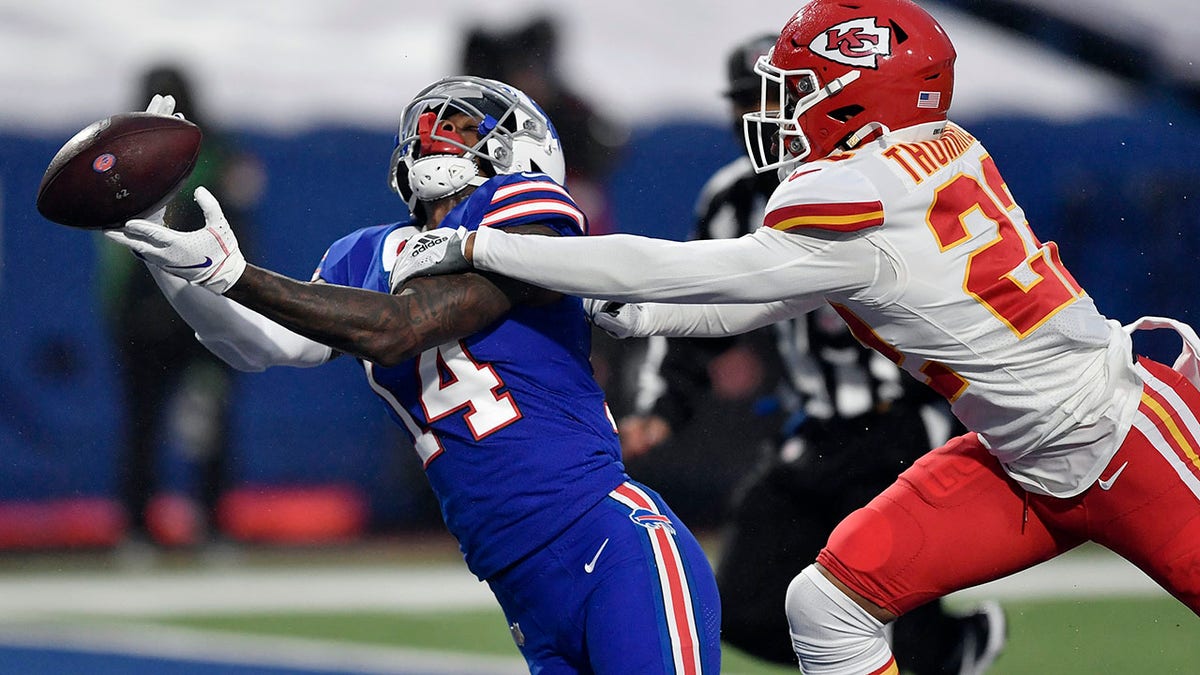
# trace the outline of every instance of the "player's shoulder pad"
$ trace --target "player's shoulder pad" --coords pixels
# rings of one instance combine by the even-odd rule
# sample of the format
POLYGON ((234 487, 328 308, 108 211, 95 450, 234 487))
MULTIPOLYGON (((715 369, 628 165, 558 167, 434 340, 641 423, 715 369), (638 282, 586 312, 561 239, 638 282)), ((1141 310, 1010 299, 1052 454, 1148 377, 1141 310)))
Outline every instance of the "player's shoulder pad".
POLYGON ((763 225, 782 232, 801 233, 808 231, 856 232, 880 226, 884 221, 884 204, 877 186, 855 167, 853 163, 846 160, 829 159, 800 165, 785 178, 769 199, 763 225))
POLYGON ((479 227, 511 227, 519 225, 540 224, 549 226, 563 234, 587 234, 587 219, 566 188, 545 174, 524 172, 498 176, 489 180, 471 196, 473 210, 478 210, 479 227))
POLYGON ((471 198, 486 198, 492 204, 528 199, 532 197, 544 198, 551 196, 573 203, 573 199, 565 188, 549 176, 543 173, 521 172, 522 173, 500 175, 490 179, 473 194, 471 198))
MULTIPOLYGON (((313 274, 312 280, 322 279, 331 283, 348 285, 356 270, 367 266, 370 261, 384 254, 388 242, 398 237, 405 239, 420 230, 407 219, 398 222, 361 228, 341 237, 329 246, 313 274)), ((395 251, 391 253, 394 260, 395 251)))

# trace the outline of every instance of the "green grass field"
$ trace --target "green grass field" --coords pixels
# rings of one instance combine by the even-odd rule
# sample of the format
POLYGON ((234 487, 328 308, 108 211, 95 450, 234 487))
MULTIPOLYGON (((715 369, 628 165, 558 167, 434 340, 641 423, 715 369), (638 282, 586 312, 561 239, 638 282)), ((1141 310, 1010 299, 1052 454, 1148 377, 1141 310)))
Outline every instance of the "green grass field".
MULTIPOLYGON (((1136 673, 1143 675, 1192 674, 1200 671, 1200 619, 1174 600, 1166 598, 1105 600, 1025 601, 1005 603, 1010 629, 1009 645, 991 672, 997 675, 1136 673)), ((189 628, 230 632, 312 638, 391 646, 402 646, 516 656, 503 616, 498 610, 408 614, 398 613, 264 614, 173 618, 165 623, 189 628)), ((724 673, 761 674, 796 672, 792 669, 768 666, 729 649, 724 651, 724 673)))
MULTIPOLYGON (((418 538, 323 550, 244 549, 227 558, 163 556, 131 566, 129 561, 106 556, 48 555, 0 558, 0 637, 28 623, 43 644, 90 634, 98 624, 124 640, 113 649, 155 654, 154 627, 185 634, 198 658, 233 641, 238 650, 271 658, 294 644, 245 643, 247 637, 308 639, 313 648, 346 652, 397 649, 380 657, 405 666, 408 653, 476 657, 469 662, 521 664, 504 619, 488 590, 471 577, 449 537, 418 538), (68 632, 61 634, 46 622, 62 622, 68 632)), ((1090 675, 1103 674, 1168 675, 1200 673, 1200 618, 1155 588, 1141 573, 1098 547, 1082 547, 1057 560, 1011 578, 1008 583, 949 598, 952 606, 963 609, 984 596, 998 599, 1008 614, 1010 639, 992 672, 996 675, 1090 675)), ((730 648, 725 651, 723 673, 745 675, 798 672, 757 662, 730 648)), ((0 656, 0 674, 8 672, 0 656)), ((37 670, 37 675, 61 670, 37 670)))

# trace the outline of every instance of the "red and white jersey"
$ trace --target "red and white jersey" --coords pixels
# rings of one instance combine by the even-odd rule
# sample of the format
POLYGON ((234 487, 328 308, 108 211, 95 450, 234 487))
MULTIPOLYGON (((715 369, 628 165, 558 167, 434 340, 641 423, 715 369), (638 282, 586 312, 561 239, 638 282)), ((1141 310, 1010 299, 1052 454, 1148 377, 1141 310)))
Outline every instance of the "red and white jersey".
POLYGON ((474 243, 474 265, 557 291, 617 301, 644 303, 637 334, 716 335, 745 331, 806 312, 827 301, 841 313, 859 338, 950 399, 956 416, 981 436, 1012 477, 1033 491, 1059 496, 1076 495, 1092 483, 1127 433, 1138 404, 1142 384, 1133 367, 1131 341, 1119 324, 1104 317, 1062 264, 1055 244, 1036 239, 988 152, 970 134, 952 123, 934 123, 902 129, 850 152, 798 166, 769 199, 762 229, 737 239, 673 242, 623 235, 552 240, 484 233, 474 243))
POLYGON ((956 125, 939 123, 906 129, 858 151, 801 166, 773 194, 763 226, 801 238, 837 242, 825 232, 851 233, 850 246, 829 245, 828 258, 852 267, 873 266, 873 277, 858 287, 834 290, 825 295, 862 341, 892 359, 951 401, 956 415, 981 437, 1014 478, 1036 491, 1063 496, 1077 493, 1090 484, 1126 435, 1142 388, 1133 366, 1129 339, 1118 323, 1104 318, 1061 262, 1055 243, 1038 241, 1007 188, 992 158, 978 141, 956 125))

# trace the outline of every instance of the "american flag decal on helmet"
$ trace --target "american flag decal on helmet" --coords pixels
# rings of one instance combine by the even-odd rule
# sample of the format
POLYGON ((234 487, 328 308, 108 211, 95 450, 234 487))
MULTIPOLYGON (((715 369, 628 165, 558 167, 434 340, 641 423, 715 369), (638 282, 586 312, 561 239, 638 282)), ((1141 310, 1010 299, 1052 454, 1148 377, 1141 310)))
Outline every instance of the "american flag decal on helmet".
POLYGON ((923 91, 919 93, 917 103, 917 108, 929 108, 934 109, 940 107, 940 92, 931 92, 923 91))

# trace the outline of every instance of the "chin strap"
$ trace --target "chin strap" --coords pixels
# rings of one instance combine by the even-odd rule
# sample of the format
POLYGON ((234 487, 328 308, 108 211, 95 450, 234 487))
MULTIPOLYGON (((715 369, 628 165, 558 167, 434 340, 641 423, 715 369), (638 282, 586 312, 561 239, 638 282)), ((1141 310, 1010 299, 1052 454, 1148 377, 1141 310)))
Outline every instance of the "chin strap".
POLYGON ((415 196, 421 201, 436 201, 454 195, 469 186, 481 186, 488 178, 479 175, 478 166, 474 159, 469 157, 446 155, 435 155, 420 158, 412 162, 409 168, 409 184, 415 196))
POLYGON ((844 142, 847 149, 853 149, 869 137, 877 132, 884 134, 890 133, 890 129, 886 126, 878 122, 871 122, 849 136, 844 142))

